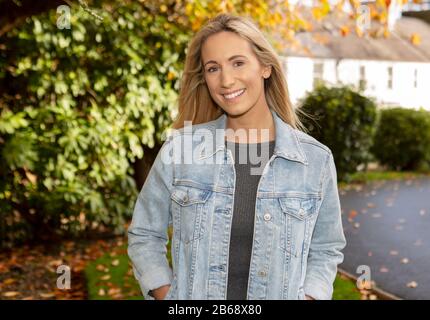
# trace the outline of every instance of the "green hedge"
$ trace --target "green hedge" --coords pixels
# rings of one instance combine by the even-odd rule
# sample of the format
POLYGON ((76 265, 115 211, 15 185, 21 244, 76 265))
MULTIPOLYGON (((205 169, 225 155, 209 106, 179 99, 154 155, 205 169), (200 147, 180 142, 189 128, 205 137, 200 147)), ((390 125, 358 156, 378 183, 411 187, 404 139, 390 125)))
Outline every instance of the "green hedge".
POLYGON ((372 158, 369 151, 375 131, 378 115, 376 104, 373 100, 363 96, 352 88, 348 86, 336 87, 328 87, 323 84, 318 86, 303 99, 301 109, 311 117, 302 117, 302 120, 307 129, 309 134, 327 146, 332 150, 336 164, 339 181, 347 181, 352 173, 357 172, 357 166, 368 163, 372 158))
POLYGON ((380 120, 371 151, 380 164, 388 166, 390 169, 403 171, 410 170, 420 171, 430 169, 430 112, 423 110, 416 110, 397 107, 398 108, 383 109, 380 111, 381 115, 380 120))

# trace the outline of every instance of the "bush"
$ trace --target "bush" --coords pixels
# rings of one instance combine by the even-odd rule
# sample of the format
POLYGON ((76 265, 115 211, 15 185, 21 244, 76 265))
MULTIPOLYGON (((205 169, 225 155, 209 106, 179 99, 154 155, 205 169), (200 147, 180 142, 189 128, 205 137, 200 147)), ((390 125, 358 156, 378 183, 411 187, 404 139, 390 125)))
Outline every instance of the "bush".
POLYGON ((137 194, 136 183, 132 177, 138 169, 133 167, 136 160, 143 158, 144 147, 152 148, 162 142, 162 133, 171 123, 172 113, 176 109, 177 92, 185 47, 189 39, 188 31, 181 30, 165 16, 155 14, 141 2, 95 1, 91 6, 104 20, 99 20, 76 5, 71 6, 71 29, 58 29, 56 10, 28 18, 19 26, 0 39, 0 246, 10 246, 22 240, 52 236, 80 236, 97 232, 124 232, 125 223, 130 217, 137 194))
POLYGON ((369 151, 374 133, 378 115, 376 105, 374 101, 361 95, 348 86, 330 88, 324 85, 319 85, 314 91, 309 93, 303 100, 301 109, 310 116, 302 119, 303 123, 308 130, 308 133, 322 143, 326 145, 332 150, 336 164, 338 176, 338 180, 348 180, 349 175, 357 171, 357 167, 362 164, 366 165, 371 159, 371 155, 369 151))
POLYGON ((388 109, 381 110, 380 122, 378 126, 371 151, 382 165, 385 165, 394 170, 430 170, 430 112, 423 110, 416 110, 397 107, 388 109))

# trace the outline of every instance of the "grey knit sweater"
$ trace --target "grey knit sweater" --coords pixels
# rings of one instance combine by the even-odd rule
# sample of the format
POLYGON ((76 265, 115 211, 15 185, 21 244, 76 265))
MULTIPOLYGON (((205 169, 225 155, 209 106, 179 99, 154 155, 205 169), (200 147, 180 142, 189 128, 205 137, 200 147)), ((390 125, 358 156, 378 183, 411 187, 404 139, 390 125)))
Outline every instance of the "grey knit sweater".
POLYGON ((271 141, 259 143, 244 144, 226 141, 226 145, 232 152, 235 162, 236 180, 234 200, 233 218, 231 232, 229 255, 228 277, 227 300, 246 300, 253 237, 255 212, 256 196, 258 183, 264 168, 273 153, 275 145, 275 141, 271 141), (262 158, 259 160, 251 155, 255 155, 262 158))

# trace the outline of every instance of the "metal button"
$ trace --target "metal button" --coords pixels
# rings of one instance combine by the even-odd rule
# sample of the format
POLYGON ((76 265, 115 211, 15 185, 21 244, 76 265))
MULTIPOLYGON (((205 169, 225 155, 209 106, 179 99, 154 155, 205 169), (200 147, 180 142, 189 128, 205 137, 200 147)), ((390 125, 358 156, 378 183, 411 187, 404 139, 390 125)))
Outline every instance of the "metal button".
POLYGON ((266 276, 266 272, 264 270, 260 270, 258 273, 259 276, 264 277, 266 276))
POLYGON ((267 221, 271 220, 271 214, 269 213, 265 213, 263 217, 264 220, 267 221))
POLYGON ((183 199, 184 202, 188 202, 189 198, 188 199, 188 195, 185 195, 183 199))
POLYGON ((299 215, 302 216, 304 215, 304 210, 305 209, 301 208, 299 210, 299 215))

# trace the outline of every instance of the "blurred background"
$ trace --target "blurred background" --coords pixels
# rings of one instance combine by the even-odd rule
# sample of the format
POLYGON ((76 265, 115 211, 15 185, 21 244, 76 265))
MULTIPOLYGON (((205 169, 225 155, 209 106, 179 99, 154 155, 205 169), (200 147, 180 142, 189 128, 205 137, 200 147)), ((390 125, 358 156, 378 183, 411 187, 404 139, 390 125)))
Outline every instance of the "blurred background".
POLYGON ((349 0, 278 1, 248 0, 190 1, 186 0, 98 1, 47 0, 40 2, 25 0, 0 0, 0 299, 143 299, 128 260, 126 230, 131 218, 136 197, 163 142, 163 134, 177 114, 177 99, 187 44, 195 32, 210 18, 223 11, 252 18, 278 51, 294 106, 316 117, 303 119, 309 134, 332 149, 336 163, 343 222, 348 243, 335 285, 334 299, 424 299, 430 297, 430 280, 424 269, 430 264, 430 201, 430 98, 430 1, 386 0, 367 1, 349 0))

